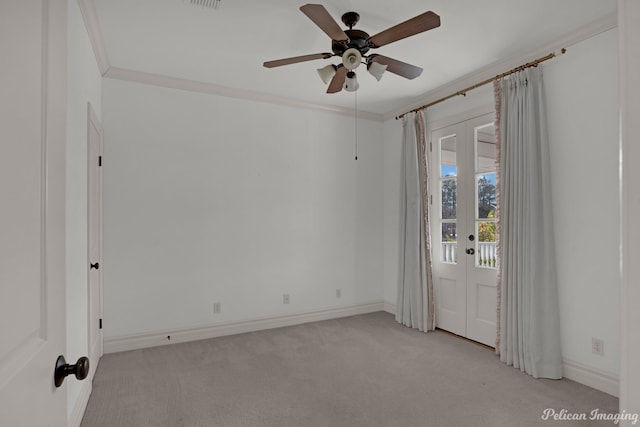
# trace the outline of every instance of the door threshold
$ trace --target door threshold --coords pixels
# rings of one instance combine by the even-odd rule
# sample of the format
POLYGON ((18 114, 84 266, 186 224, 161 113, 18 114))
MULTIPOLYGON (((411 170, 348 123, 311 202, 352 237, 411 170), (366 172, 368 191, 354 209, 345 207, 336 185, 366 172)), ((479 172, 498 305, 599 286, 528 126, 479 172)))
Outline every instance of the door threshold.
POLYGON ((468 342, 476 345, 485 349, 495 352, 495 347, 490 346, 482 343, 454 333, 449 331, 443 330, 445 329, 436 328, 436 332, 441 332, 443 333, 468 342))

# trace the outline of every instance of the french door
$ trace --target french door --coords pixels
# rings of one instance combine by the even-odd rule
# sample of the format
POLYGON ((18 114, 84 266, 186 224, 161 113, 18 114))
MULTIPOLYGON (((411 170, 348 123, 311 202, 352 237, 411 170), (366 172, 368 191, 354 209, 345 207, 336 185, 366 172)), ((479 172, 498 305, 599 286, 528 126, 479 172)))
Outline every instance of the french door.
POLYGON ((433 273, 436 297, 436 322, 438 327, 490 346, 495 346, 497 297, 496 268, 496 152, 494 122, 494 114, 489 114, 432 131, 430 144, 432 164, 432 229, 433 273))

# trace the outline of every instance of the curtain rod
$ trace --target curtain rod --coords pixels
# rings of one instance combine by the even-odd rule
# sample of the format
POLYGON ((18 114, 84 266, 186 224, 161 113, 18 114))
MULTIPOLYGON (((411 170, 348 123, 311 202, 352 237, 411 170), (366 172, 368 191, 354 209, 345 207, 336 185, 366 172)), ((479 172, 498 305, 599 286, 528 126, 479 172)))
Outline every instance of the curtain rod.
MULTIPOLYGON (((507 76, 531 67, 535 67, 539 64, 557 56, 553 52, 545 56, 517 67, 491 78, 490 78, 461 90, 439 99, 406 112, 394 118, 398 120, 407 114, 425 109, 440 103, 456 96, 466 96, 466 92, 503 78, 507 76)), ((567 52, 566 48, 561 48, 561 55, 567 52)))

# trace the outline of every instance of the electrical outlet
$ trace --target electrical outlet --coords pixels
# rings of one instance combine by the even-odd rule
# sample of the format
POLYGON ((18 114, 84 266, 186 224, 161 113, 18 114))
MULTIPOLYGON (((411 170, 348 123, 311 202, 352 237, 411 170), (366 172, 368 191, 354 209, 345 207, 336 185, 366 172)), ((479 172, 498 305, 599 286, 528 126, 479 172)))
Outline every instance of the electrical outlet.
POLYGON ((604 340, 602 339, 592 338, 592 353, 597 355, 604 356, 604 340))
POLYGON ((290 298, 289 294, 283 294, 283 304, 289 304, 290 302, 290 298))
POLYGON ((336 289, 336 298, 341 298, 341 289, 336 289))
POLYGON ((213 305, 213 313, 215 314, 219 314, 221 311, 221 303, 219 302, 214 302, 213 305))

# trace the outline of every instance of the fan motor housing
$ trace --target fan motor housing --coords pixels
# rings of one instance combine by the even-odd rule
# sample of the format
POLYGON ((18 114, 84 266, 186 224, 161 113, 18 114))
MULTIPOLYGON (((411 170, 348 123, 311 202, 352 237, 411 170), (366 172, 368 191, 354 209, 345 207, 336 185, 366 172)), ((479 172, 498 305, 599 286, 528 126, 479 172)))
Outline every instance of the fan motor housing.
POLYGON ((344 31, 349 38, 349 42, 341 42, 333 40, 332 43, 332 50, 337 56, 342 56, 345 51, 350 48, 355 48, 363 55, 368 52, 370 48, 367 42, 369 38, 369 34, 365 32, 360 30, 349 29, 344 31))

